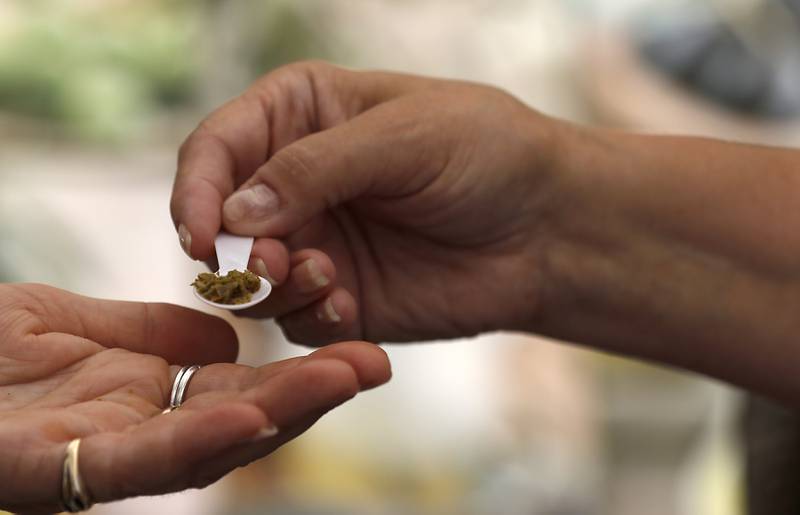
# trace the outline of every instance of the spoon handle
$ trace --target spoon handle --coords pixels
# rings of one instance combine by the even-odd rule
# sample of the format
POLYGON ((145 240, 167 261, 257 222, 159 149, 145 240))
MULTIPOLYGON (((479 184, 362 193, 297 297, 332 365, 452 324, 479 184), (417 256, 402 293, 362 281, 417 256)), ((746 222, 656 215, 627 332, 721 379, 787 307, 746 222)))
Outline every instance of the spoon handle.
POLYGON ((237 236, 224 232, 220 232, 215 239, 215 246, 217 258, 219 265, 218 275, 222 276, 233 270, 246 271, 254 241, 254 237, 247 237, 237 236))

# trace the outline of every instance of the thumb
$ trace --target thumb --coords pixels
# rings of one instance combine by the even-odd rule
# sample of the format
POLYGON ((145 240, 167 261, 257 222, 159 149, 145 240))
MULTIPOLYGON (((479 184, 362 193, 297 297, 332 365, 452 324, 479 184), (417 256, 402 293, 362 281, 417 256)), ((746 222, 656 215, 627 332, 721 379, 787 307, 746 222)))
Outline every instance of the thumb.
POLYGON ((419 146, 429 141, 406 115, 404 122, 389 110, 377 108, 336 127, 307 136, 285 147, 275 154, 226 200, 223 206, 223 222, 228 231, 245 235, 279 237, 298 230, 318 214, 352 200, 367 196, 386 198, 403 196, 421 190, 429 181, 433 167, 423 161, 433 155, 419 146))

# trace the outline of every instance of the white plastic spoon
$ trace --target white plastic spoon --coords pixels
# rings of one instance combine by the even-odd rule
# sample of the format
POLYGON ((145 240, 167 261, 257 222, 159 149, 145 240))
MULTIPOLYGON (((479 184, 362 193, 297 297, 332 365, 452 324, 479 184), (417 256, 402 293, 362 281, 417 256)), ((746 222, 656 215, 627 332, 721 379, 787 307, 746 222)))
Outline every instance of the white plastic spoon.
MULTIPOLYGON (((231 270, 246 271, 253 244, 255 238, 236 236, 221 231, 215 239, 215 246, 219 269, 216 273, 219 276, 226 276, 231 270)), ((265 278, 260 277, 260 288, 253 295, 249 302, 241 304, 222 304, 213 302, 203 297, 198 292, 193 286, 195 296, 204 302, 217 308, 229 310, 240 310, 249 308, 265 300, 271 292, 272 286, 265 278)))

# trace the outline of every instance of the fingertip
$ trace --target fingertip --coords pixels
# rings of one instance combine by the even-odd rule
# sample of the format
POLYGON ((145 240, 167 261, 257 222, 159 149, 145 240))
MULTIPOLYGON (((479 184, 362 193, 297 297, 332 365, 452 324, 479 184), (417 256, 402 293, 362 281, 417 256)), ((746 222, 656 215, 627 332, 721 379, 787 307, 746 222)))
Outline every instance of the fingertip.
POLYGON ((303 295, 317 294, 335 282, 336 276, 336 268, 330 257, 325 253, 316 249, 304 249, 292 253, 289 258, 291 269, 289 273, 289 278, 296 290, 303 295))
POLYGON ((288 339, 296 343, 304 345, 317 346, 352 338, 356 332, 357 320, 358 315, 355 300, 349 292, 342 288, 336 288, 327 296, 311 305, 283 316, 278 321, 288 339))
POLYGON ((376 344, 362 341, 353 343, 369 348, 370 355, 362 370, 362 387, 367 389, 377 387, 390 381, 393 374, 390 360, 386 351, 376 344))
POLYGON ((312 416, 317 417, 352 398, 360 391, 359 378, 353 367, 341 359, 321 359, 304 360, 244 394, 244 399, 258 405, 269 414, 270 420, 279 428, 288 428, 312 416))
POLYGON ((209 223, 209 218, 204 215, 196 216, 187 216, 185 221, 180 224, 178 229, 179 233, 179 242, 185 253, 194 260, 199 261, 206 261, 210 259, 215 259, 215 252, 214 241, 219 231, 219 223, 209 223), (197 222, 198 218, 202 218, 203 222, 197 222))
POLYGON ((300 382, 309 390, 319 392, 320 408, 331 408, 352 398, 360 391, 360 384, 358 374, 350 363, 337 359, 319 359, 306 361, 288 373, 296 373, 301 375, 300 382))
POLYGON ((284 243, 274 239, 260 238, 255 240, 249 265, 250 270, 265 278, 274 286, 278 286, 286 282, 289 272, 289 253, 284 243))
POLYGON ((350 341, 333 344, 313 352, 310 359, 331 358, 340 359, 347 362, 356 372, 362 389, 373 388, 389 381, 392 375, 391 366, 387 353, 378 345, 364 341, 350 341))
POLYGON ((357 308, 355 300, 351 294, 343 288, 338 287, 325 299, 317 305, 315 310, 317 318, 321 323, 333 326, 338 326, 338 331, 351 327, 355 324, 357 316, 357 308))

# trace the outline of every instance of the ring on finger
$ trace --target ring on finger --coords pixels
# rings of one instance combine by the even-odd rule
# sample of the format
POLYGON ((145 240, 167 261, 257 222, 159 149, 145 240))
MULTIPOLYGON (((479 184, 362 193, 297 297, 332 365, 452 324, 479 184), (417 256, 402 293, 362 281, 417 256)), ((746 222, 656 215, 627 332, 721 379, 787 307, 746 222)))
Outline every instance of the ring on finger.
POLYGON ((80 474, 78 454, 81 440, 77 438, 69 442, 67 446, 64 461, 62 465, 62 477, 61 492, 62 506, 64 510, 71 513, 75 513, 87 510, 93 505, 92 499, 80 474))
POLYGON ((178 372, 174 380, 171 391, 169 406, 164 409, 162 413, 168 413, 180 407, 184 401, 185 394, 188 389, 189 382, 193 376, 202 366, 197 365, 193 365, 191 366, 183 366, 178 372))

